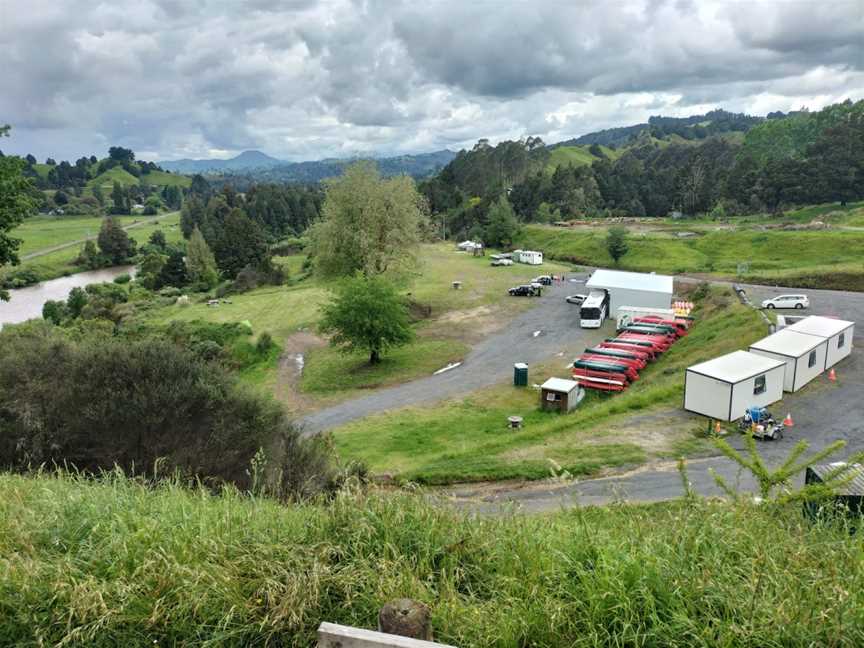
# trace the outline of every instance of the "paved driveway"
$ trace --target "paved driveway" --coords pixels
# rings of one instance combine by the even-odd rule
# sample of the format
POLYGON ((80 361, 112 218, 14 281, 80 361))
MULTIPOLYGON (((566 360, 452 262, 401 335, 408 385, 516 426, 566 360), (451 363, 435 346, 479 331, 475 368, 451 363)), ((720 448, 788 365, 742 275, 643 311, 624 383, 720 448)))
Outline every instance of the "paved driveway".
POLYGON ((562 354, 563 363, 588 346, 613 333, 615 322, 609 322, 602 330, 586 331, 578 326, 578 307, 565 301, 565 295, 581 292, 584 284, 569 281, 563 285, 555 285, 545 288, 541 298, 515 297, 511 299, 535 299, 539 304, 514 319, 504 330, 490 336, 471 350, 460 366, 444 373, 423 378, 398 386, 376 391, 366 396, 333 406, 307 416, 301 421, 307 434, 314 434, 372 414, 409 405, 430 403, 462 395, 482 387, 501 382, 513 374, 513 363, 524 362, 529 364, 529 381, 538 378, 530 374, 530 365, 562 354))

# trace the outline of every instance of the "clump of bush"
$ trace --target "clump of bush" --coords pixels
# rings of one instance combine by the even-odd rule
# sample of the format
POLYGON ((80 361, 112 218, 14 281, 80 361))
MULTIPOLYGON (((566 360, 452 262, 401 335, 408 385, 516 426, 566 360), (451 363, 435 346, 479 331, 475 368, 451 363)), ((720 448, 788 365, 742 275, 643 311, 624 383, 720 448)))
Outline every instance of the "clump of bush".
POLYGON ((212 484, 229 483, 248 489, 251 485, 249 465, 259 448, 281 446, 285 451, 268 459, 273 478, 281 484, 280 494, 288 496, 306 494, 330 478, 329 474, 314 475, 301 466, 317 470, 328 463, 317 448, 300 439, 298 430, 274 401, 246 392, 223 365, 209 361, 205 353, 181 346, 164 337, 122 338, 101 333, 70 332, 40 322, 4 329, 0 335, 0 467, 20 470, 43 464, 70 466, 92 472, 120 467, 125 471, 150 475, 159 461, 162 471, 176 471, 212 484), (295 476, 288 482, 275 475, 287 473, 295 476))

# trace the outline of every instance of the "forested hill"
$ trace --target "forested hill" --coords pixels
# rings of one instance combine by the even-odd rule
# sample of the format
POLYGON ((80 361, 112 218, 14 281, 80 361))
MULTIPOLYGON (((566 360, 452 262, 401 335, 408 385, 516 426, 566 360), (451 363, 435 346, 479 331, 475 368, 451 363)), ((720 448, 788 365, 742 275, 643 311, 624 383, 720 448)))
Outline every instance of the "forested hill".
MULTIPOLYGON (((229 160, 185 160, 158 163, 165 168, 186 173, 204 173, 210 178, 218 178, 239 188, 259 182, 282 183, 314 183, 332 177, 339 176, 347 165, 361 158, 329 159, 292 163, 277 160, 257 151, 249 151, 229 160)), ((382 158, 375 160, 383 176, 406 174, 419 179, 428 177, 438 172, 457 155, 448 149, 429 153, 382 158)))
MULTIPOLYGON (((764 122, 766 118, 738 113, 732 113, 719 109, 703 114, 682 118, 655 116, 650 117, 648 122, 629 126, 612 128, 586 134, 577 138, 558 143, 553 146, 574 146, 595 144, 610 147, 623 147, 631 144, 641 136, 645 135, 662 140, 672 140, 679 138, 686 140, 698 140, 727 133, 743 133, 764 122)), ((786 116, 782 113, 772 113, 767 119, 781 118, 786 116)))
POLYGON ((516 227, 516 222, 546 222, 576 218, 614 216, 664 216, 672 212, 691 214, 713 212, 716 216, 763 212, 779 212, 790 206, 864 199, 864 101, 847 101, 816 112, 801 112, 761 119, 717 111, 683 120, 653 120, 654 136, 644 130, 628 146, 610 149, 597 141, 589 145, 562 144, 548 148, 537 138, 503 142, 494 147, 482 139, 471 151, 463 151, 436 176, 420 184, 434 213, 446 215, 450 231, 482 238, 489 244, 501 243, 502 222, 516 227), (721 115, 724 132, 687 141, 681 129, 710 128, 704 117, 721 115), (729 129, 748 126, 738 137, 728 137, 729 129))

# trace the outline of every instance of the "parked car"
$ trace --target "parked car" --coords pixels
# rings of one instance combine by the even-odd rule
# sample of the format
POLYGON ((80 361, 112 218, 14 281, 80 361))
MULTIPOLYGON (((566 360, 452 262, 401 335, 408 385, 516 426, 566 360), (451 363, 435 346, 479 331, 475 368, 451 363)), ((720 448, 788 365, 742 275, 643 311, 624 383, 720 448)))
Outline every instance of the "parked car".
POLYGON ((512 296, 534 296, 539 294, 539 288, 532 285, 522 285, 513 287, 508 290, 508 294, 512 296))
POLYGON ((512 266, 514 262, 510 259, 493 259, 491 262, 491 266, 512 266))
POLYGON ((533 279, 532 282, 533 283, 549 286, 553 283, 552 277, 548 275, 542 275, 533 279))
POLYGON ((566 301, 571 304, 580 305, 587 299, 587 295, 581 294, 577 294, 575 295, 571 295, 566 297, 566 301))
POLYGON ((767 299, 762 302, 762 308, 772 309, 776 308, 797 309, 809 308, 809 300, 806 295, 796 294, 789 294, 787 295, 781 295, 773 298, 767 299))

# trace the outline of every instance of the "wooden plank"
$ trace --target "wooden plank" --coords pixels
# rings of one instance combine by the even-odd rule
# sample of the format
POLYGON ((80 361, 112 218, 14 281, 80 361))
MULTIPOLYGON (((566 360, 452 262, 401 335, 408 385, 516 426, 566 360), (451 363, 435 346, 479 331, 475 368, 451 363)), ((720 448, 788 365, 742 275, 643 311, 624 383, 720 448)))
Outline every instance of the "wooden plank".
POLYGON ((322 622, 318 630, 318 648, 455 648, 455 647, 428 641, 419 640, 383 633, 330 623, 322 622))

